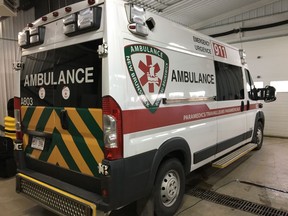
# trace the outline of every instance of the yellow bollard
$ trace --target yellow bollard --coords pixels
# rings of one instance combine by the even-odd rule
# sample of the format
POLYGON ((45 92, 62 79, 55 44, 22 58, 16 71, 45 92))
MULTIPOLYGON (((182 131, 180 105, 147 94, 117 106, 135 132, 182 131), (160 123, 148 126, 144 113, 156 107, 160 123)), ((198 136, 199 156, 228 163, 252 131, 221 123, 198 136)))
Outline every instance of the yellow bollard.
POLYGON ((16 140, 16 131, 15 118, 8 116, 7 115, 4 119, 5 133, 5 137, 8 137, 14 140, 16 140))

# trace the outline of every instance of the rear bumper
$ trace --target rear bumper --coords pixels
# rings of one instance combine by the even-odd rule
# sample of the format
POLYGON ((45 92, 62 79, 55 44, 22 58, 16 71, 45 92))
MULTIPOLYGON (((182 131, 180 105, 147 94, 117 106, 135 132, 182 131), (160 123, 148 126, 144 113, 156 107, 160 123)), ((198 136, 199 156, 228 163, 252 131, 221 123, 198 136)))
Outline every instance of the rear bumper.
POLYGON ((52 178, 32 171, 24 170, 16 175, 16 191, 29 198, 35 201, 44 207, 60 215, 73 215, 90 216, 94 216, 105 215, 104 210, 105 207, 102 202, 102 197, 96 194, 77 188, 74 186, 63 182, 59 182, 52 178), (44 182, 42 178, 47 179, 44 182), (64 190, 64 188, 68 190, 64 190))
POLYGON ((46 201, 46 193, 51 193, 51 197, 58 196, 62 199, 66 200, 64 204, 74 201, 76 205, 79 201, 81 206, 89 212, 91 208, 93 212, 86 215, 95 215, 94 212, 97 211, 107 212, 130 203, 149 194, 152 186, 149 180, 151 180, 151 169, 156 150, 155 150, 138 155, 114 161, 108 161, 104 160, 103 163, 109 167, 109 174, 100 178, 94 178, 81 174, 67 170, 33 159, 26 157, 24 160, 23 152, 19 152, 23 159, 21 160, 17 157, 21 165, 16 178, 16 191, 31 198, 45 207, 61 215, 71 215, 62 212, 61 208, 57 206, 53 206, 50 202, 50 198, 46 201), (103 197, 100 194, 103 189, 109 196, 103 197), (31 189, 25 190, 26 183, 30 185, 31 189), (39 187, 40 194, 34 190, 39 187), (45 197, 45 199, 40 198, 40 196, 45 197))

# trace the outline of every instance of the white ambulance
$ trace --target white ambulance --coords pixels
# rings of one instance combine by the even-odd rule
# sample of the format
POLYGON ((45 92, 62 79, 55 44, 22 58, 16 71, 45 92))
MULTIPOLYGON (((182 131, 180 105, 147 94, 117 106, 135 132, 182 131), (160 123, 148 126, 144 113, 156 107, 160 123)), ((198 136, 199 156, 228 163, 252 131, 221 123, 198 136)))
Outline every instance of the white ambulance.
POLYGON ((151 198, 155 215, 174 215, 181 203, 185 186, 185 176, 192 171, 225 155, 236 149, 261 149, 263 138, 264 116, 259 99, 269 102, 275 100, 275 89, 269 86, 256 90, 246 64, 244 52, 235 48, 160 17, 132 4, 117 0, 85 0, 53 12, 27 25, 18 36, 19 44, 22 49, 22 56, 16 67, 19 73, 19 94, 15 99, 15 115, 17 119, 17 139, 15 146, 18 161, 17 192, 25 195, 60 215, 80 215, 91 216, 116 209, 138 200, 151 198))

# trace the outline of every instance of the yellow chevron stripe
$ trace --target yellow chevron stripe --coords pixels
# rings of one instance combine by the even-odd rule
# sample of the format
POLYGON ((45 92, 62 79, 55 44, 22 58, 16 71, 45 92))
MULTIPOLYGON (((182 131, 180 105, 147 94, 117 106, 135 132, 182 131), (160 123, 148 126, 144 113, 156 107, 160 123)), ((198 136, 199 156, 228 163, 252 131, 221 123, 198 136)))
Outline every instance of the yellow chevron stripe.
MULTIPOLYGON (((25 149, 28 144, 29 136, 26 134, 24 134, 23 137, 23 148, 25 149)), ((28 106, 21 106, 21 119, 22 121, 24 117, 28 108, 28 106)))
MULTIPOLYGON (((40 107, 40 106, 36 108, 33 114, 30 123, 29 121, 28 129, 34 131, 36 130, 37 123, 38 123, 42 113, 43 113, 44 107, 40 107)), ((34 149, 31 154, 33 158, 38 159, 39 159, 39 157, 41 153, 42 152, 36 149, 34 149)))
POLYGON ((90 151, 97 162, 98 163, 99 163, 104 159, 104 155, 98 143, 97 139, 92 135, 90 131, 87 127, 85 123, 80 116, 77 111, 73 109, 69 109, 70 114, 71 112, 70 118, 73 123, 77 128, 82 135, 90 151))
MULTIPOLYGON (((53 110, 45 126, 45 127, 44 131, 48 133, 52 133, 54 128, 54 124, 55 114, 56 114, 54 110, 53 110)), ((38 159, 39 159, 39 158, 41 154, 43 152, 36 149, 34 149, 31 154, 33 155, 33 158, 38 159)), ((42 113, 43 111, 45 109, 42 109, 42 113)), ((38 108, 37 106, 36 111, 38 108)), ((41 116, 40 114, 39 119, 41 116)), ((32 119, 34 116, 33 114, 33 116, 32 119)), ((37 114, 38 116, 38 113, 37 114)), ((33 120, 34 122, 34 119, 33 120)), ((54 152, 54 149, 53 150, 54 152)), ((59 149, 58 150, 59 152, 59 149)))
POLYGON ((25 149, 28 144, 29 136, 28 134, 24 134, 23 137, 23 149, 25 149))
POLYGON ((69 168, 61 153, 58 148, 56 144, 47 162, 54 164, 58 164, 61 167, 65 167, 63 168, 69 169, 69 168))
POLYGON ((28 126, 28 130, 33 130, 33 132, 36 128, 38 121, 39 123, 39 118, 40 118, 42 113, 44 109, 44 107, 40 107, 40 106, 36 108, 32 116, 31 121, 30 121, 28 126))
POLYGON ((40 156, 42 152, 41 150, 34 149, 31 154, 34 159, 39 159, 40 156))
POLYGON ((103 130, 103 126, 102 113, 102 109, 96 109, 98 110, 93 109, 89 108, 91 109, 88 109, 91 114, 95 120, 98 124, 101 129, 102 130, 103 130))
POLYGON ((28 108, 28 106, 21 106, 21 117, 22 119, 20 120, 23 120, 23 118, 25 115, 28 108))
POLYGON ((53 110, 45 126, 44 131, 44 132, 51 133, 52 133, 55 127, 55 121, 54 123, 55 119, 56 114, 57 115, 55 111, 56 110, 53 110))
POLYGON ((63 140, 69 151, 73 159, 79 168, 81 172, 89 175, 93 176, 93 174, 88 166, 86 162, 82 156, 73 140, 71 135, 68 133, 63 132, 65 131, 61 131, 61 135, 63 140))
POLYGON ((79 168, 81 172, 89 175, 93 176, 93 174, 88 166, 86 162, 83 158, 78 149, 71 135, 67 131, 62 129, 60 121, 60 118, 55 118, 55 126, 61 135, 62 138, 68 150, 73 158, 73 159, 79 168))

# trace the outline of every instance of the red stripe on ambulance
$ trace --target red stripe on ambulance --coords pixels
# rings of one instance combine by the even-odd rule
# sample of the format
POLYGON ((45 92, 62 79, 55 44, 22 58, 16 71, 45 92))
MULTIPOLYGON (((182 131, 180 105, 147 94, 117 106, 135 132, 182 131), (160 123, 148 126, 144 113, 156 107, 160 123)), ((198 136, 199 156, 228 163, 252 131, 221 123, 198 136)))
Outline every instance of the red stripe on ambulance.
MULTIPOLYGON (((232 114, 237 113, 242 111, 240 106, 229 107, 216 109, 209 109, 208 105, 203 105, 190 105, 182 106, 180 110, 179 107, 165 107, 160 108, 153 114, 146 109, 136 110, 129 110, 123 111, 123 133, 127 134, 147 130, 177 124, 195 121, 219 116, 232 114)), ((249 110, 257 108, 257 104, 253 104, 249 106, 249 110)), ((244 110, 247 110, 247 106, 245 106, 244 110)))

